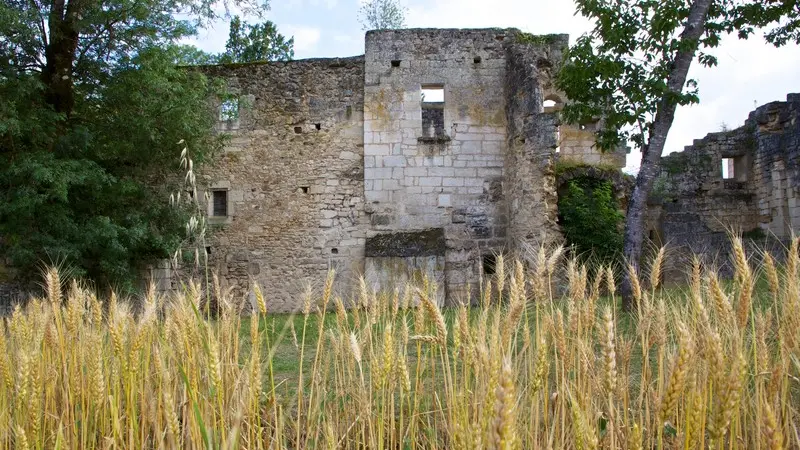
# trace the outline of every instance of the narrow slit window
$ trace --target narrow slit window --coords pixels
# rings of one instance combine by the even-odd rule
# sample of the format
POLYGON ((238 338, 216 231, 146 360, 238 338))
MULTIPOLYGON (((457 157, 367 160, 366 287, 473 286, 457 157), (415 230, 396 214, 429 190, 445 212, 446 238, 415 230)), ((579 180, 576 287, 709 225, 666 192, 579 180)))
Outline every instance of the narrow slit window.
POLYGON ((721 166, 722 172, 722 178, 726 180, 733 179, 735 178, 735 171, 734 166, 735 168, 734 159, 732 158, 722 158, 722 162, 721 166))
POLYGON ((555 153, 560 153, 561 138, 560 127, 560 126, 556 128, 556 144, 555 153))
POLYGON ((421 89, 421 104, 423 137, 444 137, 444 86, 440 85, 423 85, 421 89))
POLYGON ((223 101, 220 107, 219 120, 223 122, 229 122, 236 121, 239 117, 239 98, 231 98, 223 101))
POLYGON ((212 192, 212 215, 215 217, 228 217, 228 192, 225 190, 216 190, 212 192))

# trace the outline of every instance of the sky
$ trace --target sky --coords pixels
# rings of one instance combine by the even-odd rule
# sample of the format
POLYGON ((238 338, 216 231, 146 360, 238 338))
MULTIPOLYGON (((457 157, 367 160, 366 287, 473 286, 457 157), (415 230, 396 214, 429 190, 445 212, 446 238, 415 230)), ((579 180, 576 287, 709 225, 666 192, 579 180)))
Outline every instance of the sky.
MULTIPOLYGON (((665 147, 665 154, 680 150, 710 132, 718 131, 724 126, 734 128, 742 125, 753 108, 772 101, 784 101, 787 93, 800 92, 800 46, 793 44, 778 48, 768 45, 759 36, 743 41, 727 36, 713 53, 718 59, 718 66, 707 69, 695 63, 688 76, 699 81, 700 104, 679 108, 665 147)), ((513 27, 536 34, 569 33, 571 42, 590 28, 590 22, 574 14, 575 4, 569 0, 400 0, 407 9, 406 26, 410 28, 458 28, 513 27)), ((274 22, 282 34, 295 37, 295 59, 315 57, 342 57, 364 54, 364 32, 358 20, 359 0, 271 0, 271 8, 265 18, 274 22)), ((218 52, 223 51, 228 32, 228 21, 221 21, 200 32, 194 43, 205 51, 218 52)), ((641 155, 633 150, 628 156, 626 171, 636 171, 641 155)), ((256 22, 256 17, 242 17, 245 21, 256 22)))

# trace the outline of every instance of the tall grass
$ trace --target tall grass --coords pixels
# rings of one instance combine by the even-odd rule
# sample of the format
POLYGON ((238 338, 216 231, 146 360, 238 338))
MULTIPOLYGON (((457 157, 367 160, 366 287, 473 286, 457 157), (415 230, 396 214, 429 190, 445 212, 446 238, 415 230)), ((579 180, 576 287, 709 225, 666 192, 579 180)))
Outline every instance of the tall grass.
POLYGON ((205 297, 197 284, 189 284, 182 294, 166 299, 147 294, 139 314, 113 296, 103 302, 73 281, 64 299, 58 272, 46 273, 47 298, 35 299, 4 321, 0 339, 0 442, 4 448, 375 448, 517 449, 521 448, 620 449, 666 448, 759 449, 800 448, 798 398, 800 367, 800 295, 798 242, 794 241, 784 268, 768 257, 759 271, 751 267, 739 240, 734 240, 736 274, 733 283, 724 283, 697 263, 689 269, 691 283, 685 294, 672 295, 659 289, 663 252, 658 253, 649 273, 635 278, 636 312, 630 316, 616 312, 616 274, 609 268, 588 268, 540 250, 528 266, 498 257, 496 275, 485 281, 478 308, 461 307, 443 312, 435 303, 437 287, 431 283, 375 294, 363 282, 349 312, 337 296, 332 272, 321 293, 307 295, 299 321, 288 320, 282 333, 266 330, 268 293, 254 287, 254 305, 245 305, 214 286, 220 313, 207 320, 205 297), (275 377, 276 338, 290 341, 297 350, 298 370, 288 379, 275 377), (768 282, 767 302, 754 302, 755 280, 763 276, 768 282), (567 280, 563 295, 557 295, 555 279, 567 280))

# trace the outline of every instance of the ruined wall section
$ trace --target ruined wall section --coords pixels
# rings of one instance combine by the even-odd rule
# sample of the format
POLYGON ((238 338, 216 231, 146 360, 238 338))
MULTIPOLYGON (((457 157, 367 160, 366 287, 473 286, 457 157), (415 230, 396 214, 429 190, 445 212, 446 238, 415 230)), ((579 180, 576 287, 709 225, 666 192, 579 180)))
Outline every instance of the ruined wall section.
POLYGON ((542 36, 536 43, 519 42, 518 36, 507 44, 506 73, 506 113, 508 126, 507 149, 505 156, 506 174, 504 188, 509 214, 508 241, 511 248, 516 250, 523 249, 526 244, 548 244, 559 240, 561 236, 557 223, 557 195, 555 183, 555 150, 557 146, 558 117, 555 110, 545 111, 543 105, 544 93, 553 89, 551 77, 568 43, 568 35, 542 36))
POLYGON ((627 148, 623 145, 613 151, 604 152, 595 146, 595 133, 599 124, 594 122, 582 124, 560 124, 558 132, 558 141, 557 152, 561 161, 570 161, 581 164, 598 165, 621 169, 626 165, 627 148))
POLYGON ((503 190, 504 158, 507 146, 504 85, 506 58, 503 41, 508 33, 504 30, 417 30, 369 31, 366 37, 364 151, 366 209, 371 217, 371 234, 391 232, 443 228, 446 240, 446 286, 450 300, 463 299, 468 284, 477 280, 481 268, 479 256, 501 250, 504 244, 507 216, 503 190), (435 111, 423 118, 422 87, 442 87, 444 91, 440 131, 431 133, 429 121, 436 116, 435 111))
POLYGON ((649 204, 646 225, 650 239, 657 245, 667 244, 677 250, 672 258, 676 266, 675 274, 687 266, 693 254, 697 254, 716 266, 725 274, 730 272, 728 230, 742 232, 760 252, 766 249, 781 259, 783 242, 800 229, 800 203, 797 199, 800 180, 800 94, 789 94, 786 102, 774 102, 760 107, 750 114, 744 125, 734 130, 712 133, 688 146, 683 152, 670 154, 662 159, 662 171, 655 183, 649 204))
POLYGON ((339 285, 345 289, 363 269, 365 236, 367 224, 363 200, 363 57, 207 67, 207 74, 225 79, 230 89, 240 96, 239 119, 220 124, 231 136, 230 143, 219 158, 197 178, 204 188, 223 190, 228 194, 228 217, 212 218, 213 239, 210 245, 210 266, 218 271, 224 282, 234 287, 237 294, 246 294, 252 281, 260 282, 272 311, 292 311, 302 306, 302 295, 307 285, 318 286, 331 266, 337 269, 339 285))
POLYGON ((692 252, 705 253, 725 246, 727 230, 731 228, 743 231, 748 231, 758 227, 759 218, 756 206, 756 194, 752 178, 751 164, 749 157, 754 151, 752 137, 747 126, 727 132, 710 133, 705 138, 696 140, 681 152, 671 154, 662 158, 662 171, 654 186, 653 195, 659 199, 661 210, 652 207, 648 233, 652 238, 657 237, 672 246, 684 247, 692 252), (722 163, 724 158, 743 158, 735 179, 723 179, 722 163))
POLYGON ((761 106, 751 113, 746 124, 752 131, 757 148, 753 161, 752 172, 752 181, 755 186, 761 229, 782 239, 790 238, 793 229, 796 233, 800 227, 800 94, 788 94, 786 102, 774 102, 761 106))

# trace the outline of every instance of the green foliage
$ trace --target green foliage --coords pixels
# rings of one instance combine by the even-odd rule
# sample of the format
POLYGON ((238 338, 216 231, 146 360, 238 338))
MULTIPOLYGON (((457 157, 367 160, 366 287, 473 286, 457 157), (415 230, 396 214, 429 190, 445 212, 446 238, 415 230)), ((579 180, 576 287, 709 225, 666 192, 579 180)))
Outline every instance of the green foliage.
MULTIPOLYGON (((36 2, 12 1, 0 5, 0 58, 0 108, 0 251, 25 277, 36 278, 38 265, 55 261, 73 267, 77 276, 86 275, 102 285, 113 284, 120 288, 132 288, 142 265, 171 255, 183 241, 186 211, 169 205, 170 193, 180 186, 179 157, 181 139, 193 149, 195 166, 201 163, 222 146, 223 137, 212 133, 218 117, 208 98, 224 94, 222 88, 198 72, 176 65, 206 60, 207 55, 191 47, 177 45, 178 40, 192 35, 199 25, 215 18, 219 1, 203 0, 105 0, 94 2, 70 2, 67 13, 36 2), (47 73, 55 67, 64 75, 53 78, 47 73), (74 47, 60 45, 77 35, 74 47), (49 23, 45 31, 42 18, 49 23)), ((255 8, 254 0, 236 3, 255 8)))
POLYGON ((624 217, 620 211, 614 196, 612 186, 609 181, 588 177, 580 177, 569 181, 559 196, 558 200, 559 222, 568 244, 574 245, 577 253, 585 257, 592 257, 603 263, 614 261, 620 254, 622 250, 623 234, 620 226, 624 217))
POLYGON ((747 231, 742 232, 742 238, 752 240, 761 240, 766 238, 767 236, 764 230, 760 226, 747 231))
POLYGON ((739 37, 746 38, 759 28, 775 26, 766 36, 767 41, 778 46, 793 41, 800 43, 800 12, 795 1, 766 2, 754 0, 740 2, 714 1, 703 22, 704 32, 699 40, 684 40, 685 25, 691 8, 698 1, 668 0, 579 0, 575 3, 580 14, 594 21, 594 30, 580 37, 567 53, 566 60, 555 83, 570 99, 562 111, 562 117, 570 124, 603 116, 605 126, 597 132, 597 143, 604 150, 617 148, 620 143, 631 141, 638 148, 645 148, 649 143, 654 118, 660 102, 682 106, 699 102, 696 80, 688 79, 679 93, 673 92, 668 88, 668 79, 678 53, 696 48, 695 60, 706 67, 716 66, 717 60, 711 53, 725 33, 738 32, 739 37))
POLYGON ((406 8, 403 7, 398 0, 367 0, 359 10, 359 21, 362 25, 363 30, 401 29, 405 27, 405 18, 406 8))
POLYGON ((294 57, 294 38, 287 39, 279 33, 275 24, 269 20, 259 24, 251 25, 241 21, 240 16, 234 16, 230 22, 229 38, 226 44, 226 51, 220 55, 218 59, 220 63, 242 63, 260 61, 288 61, 294 57))
POLYGON ((738 32, 740 37, 745 38, 753 34, 757 28, 770 28, 765 35, 766 40, 777 47, 793 42, 800 45, 800 5, 797 0, 785 0, 783 1, 751 1, 738 4, 734 9, 727 25, 727 30, 738 32))
MULTIPOLYGON (((655 114, 659 103, 663 99, 681 105, 696 103, 698 98, 695 80, 688 80, 682 93, 675 94, 668 89, 667 79, 677 53, 686 47, 680 36, 681 28, 688 15, 690 3, 678 0, 659 0, 637 1, 614 0, 609 1, 579 0, 577 9, 582 15, 596 20, 595 31, 581 36, 567 53, 567 60, 557 78, 557 85, 570 100, 562 111, 562 117, 570 124, 603 116, 605 126, 597 132, 597 143, 603 150, 610 150, 627 141, 632 141, 638 149, 648 144, 655 114)), ((704 48, 717 47, 720 32, 712 31, 699 42, 689 43, 704 48)), ((699 59, 704 65, 713 66, 717 61, 711 56, 700 52, 699 59)))
POLYGON ((670 175, 675 175, 683 173, 686 171, 689 163, 687 155, 682 152, 669 155, 668 157, 662 158, 661 162, 664 172, 670 175))
POLYGON ((552 44, 557 41, 559 35, 557 34, 536 35, 531 33, 524 32, 520 32, 517 36, 517 41, 521 43, 536 45, 548 45, 552 44))
POLYGON ((612 173, 620 172, 620 169, 610 164, 604 163, 590 164, 583 162, 570 159, 564 159, 556 161, 554 168, 557 177, 573 169, 586 168, 593 168, 600 171, 612 173))

